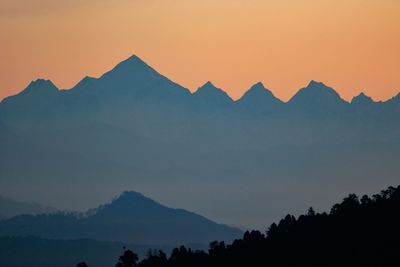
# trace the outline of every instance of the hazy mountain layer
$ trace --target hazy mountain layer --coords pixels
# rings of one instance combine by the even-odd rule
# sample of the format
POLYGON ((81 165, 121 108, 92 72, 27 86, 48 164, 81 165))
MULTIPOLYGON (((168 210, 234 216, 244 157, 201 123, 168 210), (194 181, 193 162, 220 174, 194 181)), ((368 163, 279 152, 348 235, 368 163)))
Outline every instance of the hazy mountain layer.
POLYGON ((30 199, 62 208, 85 209, 106 200, 111 196, 130 188, 153 196, 163 203, 196 211, 218 221, 248 227, 261 227, 291 211, 303 212, 311 203, 318 203, 318 209, 326 208, 345 192, 371 192, 376 188, 398 183, 400 152, 400 94, 385 102, 376 102, 364 95, 356 96, 351 103, 346 102, 333 89, 319 82, 312 81, 298 92, 289 102, 283 103, 261 84, 255 84, 239 101, 233 101, 225 92, 208 82, 193 94, 186 89, 161 75, 134 55, 97 79, 87 77, 70 90, 59 90, 50 81, 40 80, 33 82, 20 94, 4 99, 0 104, 0 192, 16 199, 30 199))
POLYGON ((77 214, 59 213, 47 215, 24 215, 0 221, 0 236, 35 236, 53 239, 79 239, 86 238, 105 241, 115 241, 146 245, 159 245, 200 244, 207 244, 212 240, 217 239, 231 241, 243 234, 240 230, 210 221, 206 218, 182 209, 176 209, 168 208, 136 192, 126 192, 108 204, 104 205, 85 214, 77 214))
POLYGON ((0 219, 4 219, 13 217, 19 215, 31 215, 51 213, 56 211, 56 209, 49 207, 36 203, 29 203, 25 202, 17 201, 7 198, 0 196, 0 219))

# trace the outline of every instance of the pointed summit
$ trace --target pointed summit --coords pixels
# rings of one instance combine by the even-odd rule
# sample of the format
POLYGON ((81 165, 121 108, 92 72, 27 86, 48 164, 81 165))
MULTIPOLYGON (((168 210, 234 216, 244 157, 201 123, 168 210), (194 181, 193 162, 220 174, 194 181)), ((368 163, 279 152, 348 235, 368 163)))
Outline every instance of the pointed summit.
POLYGON ((306 87, 300 90, 308 94, 310 94, 310 96, 319 94, 321 96, 326 96, 330 95, 332 97, 340 98, 340 95, 332 88, 327 86, 322 82, 320 82, 313 80, 312 79, 306 87))
POLYGON ((164 99, 185 96, 190 96, 190 91, 175 83, 159 73, 136 55, 132 55, 132 56, 119 63, 112 69, 104 74, 99 79, 87 77, 77 84, 73 89, 78 95, 82 91, 93 93, 101 91, 103 96, 121 97, 126 99, 128 97, 135 98, 144 97, 160 99, 160 98, 164 99))
POLYGON ((201 90, 205 91, 203 90, 210 90, 208 91, 217 90, 222 91, 221 89, 216 87, 211 81, 207 81, 204 85, 200 86, 196 92, 196 93, 201 91, 201 90))
POLYGON ((346 103, 334 89, 325 85, 324 83, 312 80, 307 86, 301 89, 290 99, 289 104, 296 107, 304 109, 321 110, 332 108, 334 109, 342 106, 346 104, 346 103))
POLYGON ((263 84, 262 82, 259 82, 255 84, 244 94, 251 93, 265 93, 272 94, 263 84))
POLYGON ((254 90, 260 89, 265 90, 267 90, 263 83, 262 82, 258 82, 254 84, 249 90, 249 91, 253 89, 254 90))
POLYGON ((246 101, 252 99, 250 100, 255 100, 261 98, 267 98, 273 101, 274 102, 281 102, 280 100, 275 97, 271 91, 266 88, 265 87, 262 82, 258 82, 251 87, 238 101, 246 101))
POLYGON ((219 88, 215 86, 209 81, 206 83, 197 90, 194 94, 198 103, 199 104, 208 108, 215 108, 224 107, 229 104, 233 103, 233 101, 226 92, 219 88))
POLYGON ((150 76, 154 78, 159 78, 160 74, 138 57, 136 55, 132 55, 132 56, 123 61, 119 63, 110 71, 101 76, 100 79, 105 80, 111 79, 115 81, 116 79, 131 80, 139 78, 142 76, 144 76, 143 78, 150 76))
POLYGON ((152 70, 155 71, 151 67, 140 58, 138 56, 134 55, 130 56, 130 57, 116 65, 115 68, 140 68, 152 70))
POLYGON ((226 92, 219 88, 218 88, 215 86, 209 81, 202 85, 204 86, 199 87, 197 91, 194 93, 196 96, 205 97, 213 97, 224 98, 228 100, 232 100, 226 92))
POLYGON ((272 92, 266 88, 261 82, 255 84, 236 102, 239 106, 239 108, 258 113, 262 114, 270 112, 279 107, 283 102, 274 96, 272 92))
POLYGON ((372 98, 364 94, 364 92, 362 92, 357 96, 353 97, 352 101, 351 99, 351 104, 354 105, 367 105, 375 103, 372 98))

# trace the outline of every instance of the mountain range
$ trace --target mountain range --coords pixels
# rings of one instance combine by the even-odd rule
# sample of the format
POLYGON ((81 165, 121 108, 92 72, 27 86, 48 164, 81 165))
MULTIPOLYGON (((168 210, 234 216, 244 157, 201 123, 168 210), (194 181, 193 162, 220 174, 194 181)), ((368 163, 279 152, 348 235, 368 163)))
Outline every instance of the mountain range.
POLYGON ((382 107, 378 110, 392 107, 400 102, 398 95, 385 102, 375 102, 363 93, 353 98, 350 103, 343 100, 335 90, 320 82, 312 81, 305 87, 301 89, 286 103, 277 98, 260 82, 254 85, 237 101, 232 100, 226 92, 216 87, 209 81, 192 93, 187 89, 172 81, 160 74, 136 56, 132 56, 119 64, 111 70, 98 78, 86 77, 70 90, 58 89, 50 80, 40 79, 33 81, 23 90, 19 94, 5 98, 1 103, 1 117, 4 124, 15 124, 18 120, 32 119, 34 113, 38 115, 51 111, 54 116, 59 116, 64 112, 92 112, 108 105, 140 103, 142 108, 151 104, 157 104, 169 109, 174 109, 172 104, 177 105, 186 109, 190 106, 195 111, 200 108, 211 110, 216 107, 220 111, 227 108, 240 113, 251 110, 255 113, 275 112, 284 109, 306 110, 318 112, 329 110, 344 111, 350 107, 358 108, 372 104, 382 107))
POLYGON ((70 213, 60 212, 48 214, 30 215, 22 215, 0 221, 0 236, 24 237, 33 236, 50 239, 61 240, 88 239, 104 241, 110 241, 151 246, 177 246, 181 244, 198 244, 205 245, 214 239, 230 241, 241 236, 242 232, 237 229, 216 223, 204 217, 182 209, 173 209, 162 205, 136 192, 125 192, 111 202, 84 213, 70 213))
POLYGON ((312 203, 319 203, 320 210, 326 208, 344 192, 366 192, 398 182, 400 151, 399 133, 400 94, 385 102, 376 102, 364 94, 354 97, 351 102, 344 101, 334 89, 320 82, 312 81, 285 103, 277 98, 261 83, 254 84, 239 100, 234 101, 223 90, 208 82, 193 93, 159 73, 136 56, 132 56, 98 78, 87 77, 68 90, 57 88, 51 81, 41 79, 33 81, 21 93, 4 99, 0 104, 0 195, 12 191, 14 199, 34 199, 46 204, 66 209, 83 210, 103 201, 110 195, 131 188, 153 196, 172 206, 181 206, 222 222, 250 228, 262 227, 290 211, 301 212, 312 203), (86 192, 93 192, 89 199, 86 192), (298 199, 295 203, 289 199, 298 199))

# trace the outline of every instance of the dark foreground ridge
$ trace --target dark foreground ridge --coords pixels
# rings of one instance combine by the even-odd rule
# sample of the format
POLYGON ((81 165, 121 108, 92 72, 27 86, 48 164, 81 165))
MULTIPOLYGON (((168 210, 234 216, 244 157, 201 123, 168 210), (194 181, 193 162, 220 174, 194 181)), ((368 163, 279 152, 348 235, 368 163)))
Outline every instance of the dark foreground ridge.
POLYGON ((302 215, 297 218, 289 214, 277 224, 273 223, 265 234, 258 231, 246 232, 242 239, 236 240, 229 246, 222 242, 211 242, 209 252, 199 251, 193 251, 182 246, 174 249, 169 259, 162 251, 150 253, 148 257, 137 264, 137 257, 132 251, 126 250, 116 266, 121 267, 133 266, 144 267, 169 267, 240 266, 397 266, 400 246, 400 186, 396 188, 391 187, 372 197, 364 196, 360 199, 352 193, 339 204, 334 205, 329 213, 316 213, 311 207, 306 215, 302 215))
MULTIPOLYGON (((28 266, 32 267, 49 266, 68 267, 80 263, 79 267, 116 267, 178 267, 251 266, 376 266, 398 266, 398 254, 400 247, 400 186, 389 188, 371 197, 365 196, 358 198, 355 194, 350 195, 339 204, 334 205, 329 213, 316 213, 311 207, 307 213, 296 218, 289 214, 277 224, 273 223, 265 234, 258 231, 246 232, 243 237, 228 245, 223 242, 216 241, 211 243, 208 251, 195 250, 182 246, 177 248, 141 246, 118 242, 103 242, 85 239, 75 240, 52 240, 33 237, 0 237, 0 266, 17 267, 28 266), (127 246, 122 256, 118 258, 124 246, 127 246), (151 250, 146 253, 147 248, 153 248, 158 250, 151 250)), ((130 195, 130 197, 140 197, 140 195, 130 195)))

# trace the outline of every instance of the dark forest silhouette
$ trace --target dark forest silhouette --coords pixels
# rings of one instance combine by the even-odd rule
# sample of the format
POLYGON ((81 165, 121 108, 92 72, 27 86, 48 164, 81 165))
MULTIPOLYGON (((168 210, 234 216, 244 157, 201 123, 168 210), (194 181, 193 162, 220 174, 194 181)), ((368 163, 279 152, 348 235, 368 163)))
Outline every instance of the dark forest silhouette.
POLYGON ((265 234, 258 231, 246 232, 242 239, 235 240, 232 244, 227 245, 223 242, 212 242, 208 252, 192 250, 183 246, 174 249, 168 259, 163 251, 149 252, 147 258, 138 263, 135 257, 133 261, 131 256, 137 255, 126 249, 117 266, 160 267, 241 266, 398 266, 399 261, 400 243, 400 186, 389 188, 371 197, 365 195, 360 198, 354 194, 349 195, 339 204, 335 204, 329 213, 316 213, 311 207, 307 214, 296 217, 288 215, 277 223, 273 223, 265 234))

